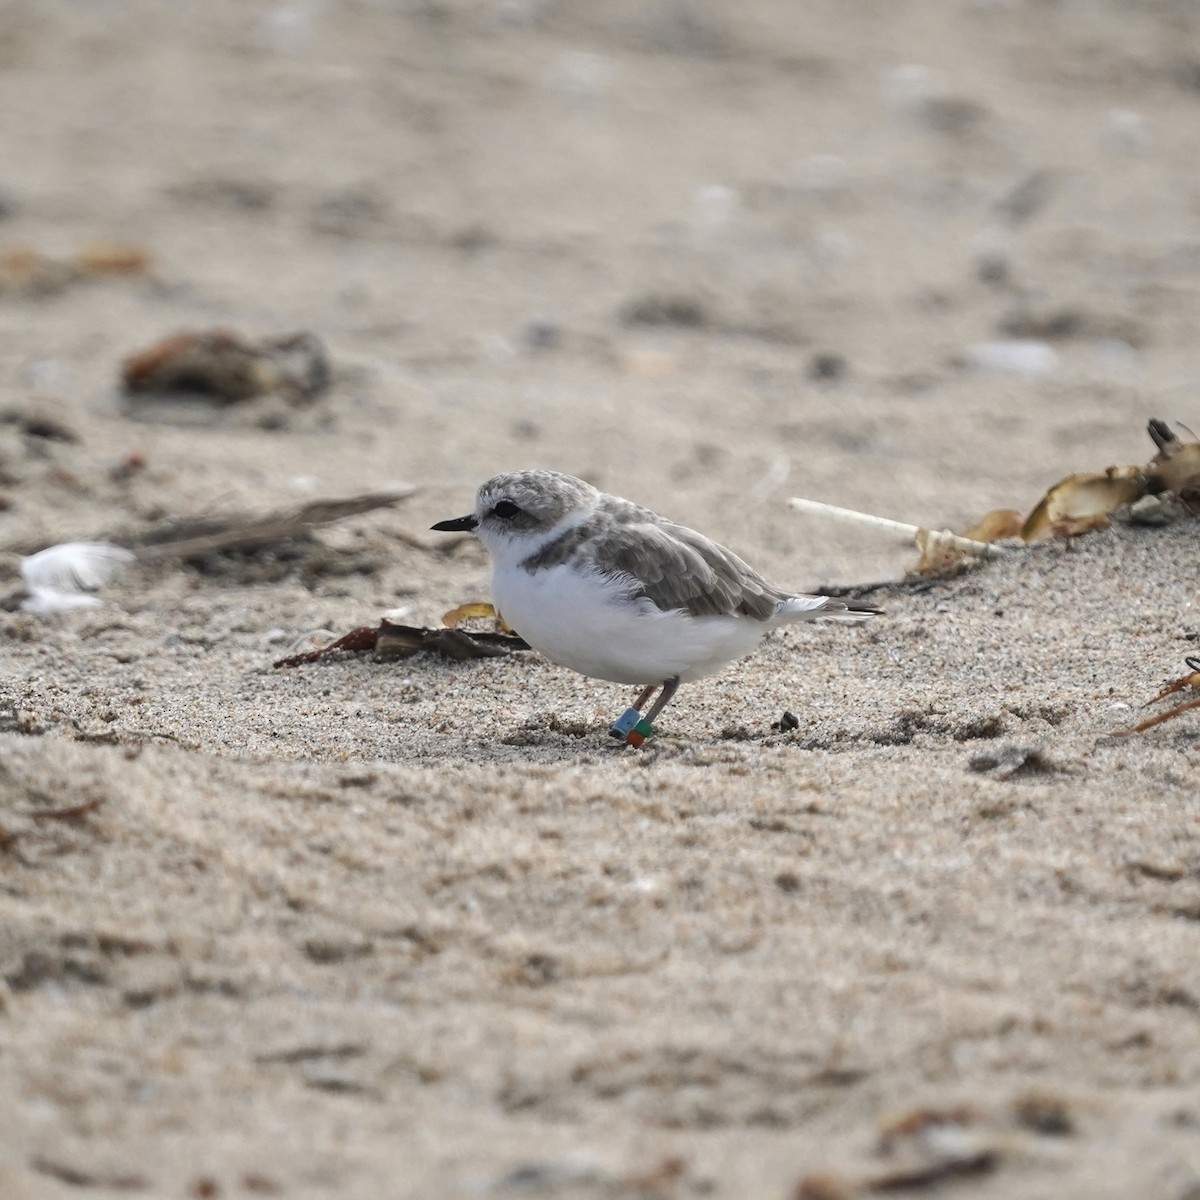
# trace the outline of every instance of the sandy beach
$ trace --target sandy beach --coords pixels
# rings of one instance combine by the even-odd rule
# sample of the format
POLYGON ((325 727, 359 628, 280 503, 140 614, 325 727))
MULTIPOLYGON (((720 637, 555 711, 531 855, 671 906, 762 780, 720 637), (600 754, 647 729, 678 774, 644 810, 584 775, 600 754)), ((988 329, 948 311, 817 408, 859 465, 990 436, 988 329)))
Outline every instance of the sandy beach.
POLYGON ((912 577, 917 551, 901 539, 792 512, 795 495, 933 527, 962 529, 997 507, 1028 513, 1061 477, 1150 459, 1149 418, 1200 426, 1195 328, 1200 294, 1200 16, 1187 5, 984 0, 673 2, 297 0, 293 3, 7 0, 0 17, 0 655, 0 1196, 20 1200, 70 1196, 852 1200, 887 1194, 1011 1200, 1198 1200, 1200 1185, 1200 709, 1121 738, 1200 647, 1197 521, 1132 522, 1035 545, 945 577, 912 577), (787 587, 849 589, 887 614, 866 627, 794 626, 712 680, 683 688, 644 750, 618 749, 604 733, 630 689, 585 679, 527 652, 476 661, 346 655, 283 670, 274 661, 384 616, 424 627, 489 592, 487 558, 474 539, 429 533, 494 472, 528 465, 567 471, 708 533, 787 587), (20 557, 78 538, 136 545, 175 522, 243 520, 368 491, 404 498, 271 547, 134 562, 91 607, 50 615, 21 610, 20 557), (130 402, 121 364, 173 333, 219 328, 250 340, 309 332, 327 353, 331 382, 313 398, 130 402))

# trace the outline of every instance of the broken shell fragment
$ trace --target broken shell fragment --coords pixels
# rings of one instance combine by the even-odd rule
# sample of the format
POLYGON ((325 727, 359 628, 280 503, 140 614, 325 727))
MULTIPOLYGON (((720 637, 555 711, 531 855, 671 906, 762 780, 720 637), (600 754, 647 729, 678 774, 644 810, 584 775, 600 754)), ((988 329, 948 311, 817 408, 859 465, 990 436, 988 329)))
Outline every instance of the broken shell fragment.
POLYGON ((55 545, 22 559, 19 567, 28 595, 21 605, 23 611, 48 615, 83 607, 94 607, 102 602, 93 594, 116 577, 134 560, 134 554, 126 548, 99 542, 72 542, 55 545))
POLYGON ((152 264, 151 256, 145 248, 132 243, 101 241, 87 244, 73 257, 72 264, 81 275, 135 275, 147 273, 152 264))
POLYGON ((483 618, 493 618, 497 616, 494 608, 490 603, 482 602, 467 602, 449 611, 442 616, 442 623, 446 628, 455 629, 465 620, 483 618))
POLYGON ((470 602, 459 606, 443 615, 442 622, 447 629, 457 629, 462 622, 474 619, 491 619, 497 632, 508 634, 513 632, 512 628, 504 621, 503 616, 488 602, 470 602))

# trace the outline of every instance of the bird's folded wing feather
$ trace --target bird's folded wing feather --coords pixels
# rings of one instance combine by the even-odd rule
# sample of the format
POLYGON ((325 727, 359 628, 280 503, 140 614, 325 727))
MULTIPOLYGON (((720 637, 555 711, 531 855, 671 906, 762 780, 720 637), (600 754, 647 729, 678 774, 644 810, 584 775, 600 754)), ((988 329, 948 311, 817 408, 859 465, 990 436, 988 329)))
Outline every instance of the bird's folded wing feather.
POLYGON ((692 530, 671 523, 656 524, 648 523, 620 526, 603 549, 603 561, 635 580, 635 595, 644 596, 664 611, 683 610, 694 616, 739 614, 765 621, 774 615, 779 604, 791 594, 771 586, 739 557, 692 530))

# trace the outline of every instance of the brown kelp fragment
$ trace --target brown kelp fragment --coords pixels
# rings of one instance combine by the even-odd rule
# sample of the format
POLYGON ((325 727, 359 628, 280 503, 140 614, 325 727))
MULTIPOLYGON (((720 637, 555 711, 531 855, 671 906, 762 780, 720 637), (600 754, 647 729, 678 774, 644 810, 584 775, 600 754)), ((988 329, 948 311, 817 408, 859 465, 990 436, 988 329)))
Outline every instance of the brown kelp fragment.
POLYGON ((1159 452, 1146 465, 1111 466, 1102 471, 1073 473, 1053 485, 1024 520, 1016 509, 1000 509, 988 513, 969 529, 953 535, 796 498, 789 501, 792 507, 914 537, 922 556, 912 572, 929 577, 960 569, 966 560, 1000 554, 1005 547, 995 545, 1012 539, 1029 543, 1049 538, 1073 537, 1107 526, 1118 509, 1129 523, 1144 525, 1165 524, 1185 514, 1200 514, 1200 440, 1182 425, 1189 438, 1185 441, 1163 421, 1152 418, 1147 429, 1159 452), (1162 496, 1166 503, 1153 499, 1162 496))
POLYGON ((528 649, 528 644, 514 634, 490 633, 468 633, 459 629, 434 629, 391 624, 385 621, 381 626, 376 645, 376 657, 382 660, 406 658, 423 651, 430 650, 448 659, 460 661, 504 656, 514 650, 528 649))
POLYGON ((998 509, 989 512, 967 530, 962 531, 961 536, 982 542, 991 543, 1007 538, 1019 536, 1023 525, 1023 518, 1016 509, 998 509))
POLYGON ((1048 491, 1024 523, 1019 535, 1028 542, 1047 536, 1072 536, 1106 526, 1112 513, 1123 505, 1131 504, 1147 495, 1168 492, 1175 494, 1190 513, 1200 512, 1200 442, 1193 437, 1185 442, 1163 420, 1151 419, 1147 429, 1159 452, 1144 466, 1110 467, 1101 472, 1073 474, 1060 481, 1048 491))
POLYGON ((376 627, 358 627, 322 648, 283 658, 274 663, 275 668, 288 668, 318 661, 337 653, 372 651, 379 661, 407 658, 424 651, 431 651, 451 660, 462 661, 506 656, 510 652, 529 649, 528 644, 513 633, 470 633, 454 628, 433 629, 392 623, 385 619, 376 627))
POLYGON ((272 664, 276 668, 290 668, 314 662, 341 652, 360 652, 374 650, 379 631, 377 627, 360 626, 355 628, 319 649, 296 654, 277 660, 272 664))
POLYGON ((308 403, 328 388, 332 376, 325 347, 313 334, 303 332, 254 341, 226 328, 177 333, 127 357, 122 364, 121 382, 126 394, 169 398, 180 395, 206 398, 219 405, 232 405, 265 395, 278 395, 294 406, 308 403))
POLYGON ((1101 472, 1071 474, 1051 487, 1025 521, 1019 535, 1028 543, 1048 536, 1069 537, 1107 526, 1111 514, 1122 505, 1131 503, 1146 494, 1147 484, 1144 469, 1136 466, 1108 467, 1101 472))

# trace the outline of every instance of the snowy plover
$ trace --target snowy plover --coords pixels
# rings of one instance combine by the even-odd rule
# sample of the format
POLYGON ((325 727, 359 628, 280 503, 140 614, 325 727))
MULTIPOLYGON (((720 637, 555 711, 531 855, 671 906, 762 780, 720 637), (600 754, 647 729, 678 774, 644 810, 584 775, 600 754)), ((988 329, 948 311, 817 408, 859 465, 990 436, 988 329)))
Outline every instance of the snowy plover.
POLYGON ((591 677, 645 688, 612 728, 613 735, 638 746, 681 683, 699 679, 750 653, 767 632, 793 621, 825 618, 860 621, 881 611, 826 597, 796 594, 769 584, 738 556, 702 535, 621 498, 603 493, 580 479, 552 471, 534 470, 500 474, 480 486, 472 514, 432 525, 436 531, 473 532, 485 545, 491 558, 493 603, 506 622, 548 659, 591 677), (659 687, 660 694, 644 718, 640 711, 659 687))

